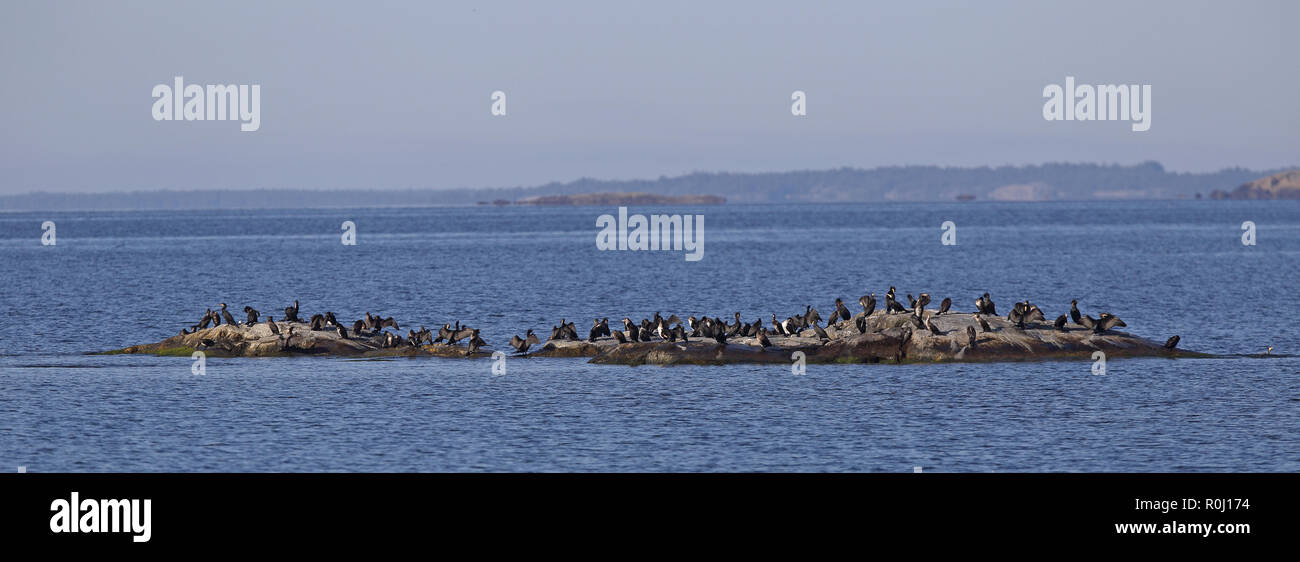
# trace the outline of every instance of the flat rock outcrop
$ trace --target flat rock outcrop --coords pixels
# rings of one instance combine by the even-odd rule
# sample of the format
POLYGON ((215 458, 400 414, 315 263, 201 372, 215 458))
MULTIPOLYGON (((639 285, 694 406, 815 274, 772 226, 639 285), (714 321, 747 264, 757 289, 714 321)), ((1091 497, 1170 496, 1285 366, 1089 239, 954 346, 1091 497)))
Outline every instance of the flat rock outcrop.
POLYGON ((354 337, 345 339, 332 330, 312 331, 306 323, 275 322, 281 334, 273 334, 266 322, 250 326, 225 324, 197 331, 193 333, 173 336, 156 343, 132 346, 106 353, 115 354, 187 355, 200 350, 211 356, 242 357, 261 357, 307 355, 376 357, 397 356, 482 357, 491 355, 491 349, 481 349, 471 353, 466 346, 440 343, 417 346, 382 347, 382 337, 354 337), (285 337, 291 325, 294 329, 294 335, 286 341, 285 337), (205 339, 212 344, 204 345, 205 339))
POLYGON ((828 341, 820 341, 811 329, 793 337, 768 335, 773 347, 762 348, 755 337, 732 337, 724 346, 711 339, 693 338, 686 342, 652 341, 620 344, 609 338, 601 338, 595 343, 583 341, 550 341, 529 356, 539 357, 591 357, 591 363, 635 365, 721 364, 738 363, 791 363, 794 352, 803 352, 807 363, 952 362, 1019 361, 1059 359, 1090 359, 1094 351, 1102 351, 1109 357, 1158 356, 1169 357, 1203 357, 1208 355, 1190 351, 1164 348, 1164 344, 1113 330, 1098 334, 1077 324, 1068 324, 1065 331, 1056 330, 1051 324, 1033 323, 1021 330, 1004 318, 984 317, 992 331, 981 332, 973 315, 965 313, 926 314, 940 331, 939 335, 913 327, 910 314, 887 314, 878 312, 867 319, 867 333, 859 334, 852 320, 827 327, 828 341), (976 326, 975 346, 968 344, 966 326, 976 326))
MULTIPOLYGON (((791 363, 795 352, 802 352, 807 363, 874 363, 1020 361, 1062 359, 1090 359, 1094 351, 1104 351, 1108 357, 1160 356, 1165 357, 1205 357, 1209 355, 1185 350, 1164 348, 1164 344, 1115 330, 1099 333, 1072 323, 1063 332, 1046 323, 1030 323, 1022 330, 1003 318, 983 316, 992 329, 982 332, 972 313, 935 314, 928 310, 926 315, 941 333, 916 328, 909 313, 889 314, 878 312, 867 318, 867 333, 859 333, 851 320, 826 327, 829 340, 822 341, 809 329, 796 336, 769 335, 772 346, 764 349, 755 337, 730 337, 724 346, 711 339, 697 338, 674 342, 661 341, 620 343, 606 336, 591 342, 583 340, 552 340, 536 348, 525 357, 587 357, 595 364, 660 365, 754 363, 791 363), (966 327, 975 326, 977 331, 974 346, 969 343, 966 327)), ((374 357, 401 356, 429 356, 462 358, 489 357, 494 350, 489 346, 471 353, 466 346, 440 343, 430 345, 383 347, 381 336, 344 339, 333 331, 311 331, 306 324, 293 323, 294 336, 286 341, 289 323, 277 322, 281 335, 272 334, 265 322, 253 326, 223 325, 107 353, 136 353, 166 355, 188 355, 199 349, 210 355, 254 357, 306 355, 374 357)))

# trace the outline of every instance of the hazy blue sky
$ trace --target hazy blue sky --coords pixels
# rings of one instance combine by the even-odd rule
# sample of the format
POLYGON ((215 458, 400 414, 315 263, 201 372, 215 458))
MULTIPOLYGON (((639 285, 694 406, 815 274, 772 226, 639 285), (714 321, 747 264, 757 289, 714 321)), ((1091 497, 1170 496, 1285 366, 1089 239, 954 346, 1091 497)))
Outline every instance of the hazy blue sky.
POLYGON ((1300 163, 1300 46, 1294 35, 1298 2, 737 2, 487 2, 408 3, 173 2, 5 2, 0 9, 0 193, 172 188, 341 187, 464 187, 529 185, 588 176, 603 178, 657 177, 699 170, 754 171, 905 164, 990 165, 1068 161, 1135 162, 1157 160, 1174 170, 1200 171, 1232 166, 1267 168, 1300 163), (1118 122, 1045 122, 1042 88, 1071 75, 1086 83, 1152 84, 1152 128, 1141 134, 1118 122), (157 122, 151 117, 152 87, 180 74, 191 84, 261 84, 261 130, 246 134, 233 122, 157 122), (491 117, 489 96, 494 89, 507 92, 508 116, 491 117), (808 116, 790 115, 790 94, 796 89, 808 92, 808 116))

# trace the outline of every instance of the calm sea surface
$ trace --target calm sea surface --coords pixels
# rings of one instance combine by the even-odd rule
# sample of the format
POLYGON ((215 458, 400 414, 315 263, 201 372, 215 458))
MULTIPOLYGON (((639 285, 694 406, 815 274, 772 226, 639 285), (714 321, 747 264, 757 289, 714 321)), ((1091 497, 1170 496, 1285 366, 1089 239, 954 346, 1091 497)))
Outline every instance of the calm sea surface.
POLYGON ((616 208, 426 208, 288 211, 0 213, 0 470, 57 471, 902 471, 1247 471, 1300 471, 1300 357, 1251 358, 1246 354, 1300 354, 1300 202, 1186 202, 1111 203, 804 205, 631 208, 632 213, 691 213, 705 215, 705 258, 688 263, 681 252, 602 252, 595 249, 596 217, 616 208), (171 336, 223 301, 242 319, 245 304, 277 317, 296 297, 306 315, 331 310, 348 323, 369 311, 395 316, 405 329, 459 321, 476 326, 496 349, 530 327, 544 336, 563 316, 585 333, 594 316, 646 318, 654 313, 783 318, 813 305, 822 310, 894 284, 904 292, 954 298, 956 310, 970 311, 977 295, 990 290, 1000 310, 1028 297, 1054 319, 1077 297, 1085 313, 1116 312, 1134 334, 1158 340, 1180 333, 1185 348, 1230 356, 1216 359, 1111 359, 1106 376, 1093 375, 1089 361, 924 365, 810 365, 801 377, 779 366, 633 367, 588 365, 584 359, 509 359, 505 376, 492 376, 490 360, 297 358, 208 359, 205 376, 192 375, 189 357, 86 355, 171 336), (957 246, 940 245, 940 224, 957 224, 957 246), (342 221, 357 224, 357 246, 340 244, 342 221), (57 246, 40 245, 43 221, 56 222, 57 246), (1242 246, 1242 221, 1257 224, 1257 246, 1242 246))

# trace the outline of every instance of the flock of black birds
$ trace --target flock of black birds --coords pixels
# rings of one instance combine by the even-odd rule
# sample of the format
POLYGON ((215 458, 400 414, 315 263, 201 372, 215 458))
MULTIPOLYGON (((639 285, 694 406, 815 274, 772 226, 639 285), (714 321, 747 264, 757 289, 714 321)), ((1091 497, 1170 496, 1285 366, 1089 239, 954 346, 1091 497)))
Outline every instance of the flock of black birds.
MULTIPOLYGON (((480 336, 480 330, 461 325, 459 321, 445 324, 438 331, 437 335, 423 326, 418 330, 409 330, 405 337, 398 334, 400 328, 397 321, 391 316, 386 318, 366 312, 365 317, 352 323, 350 330, 339 321, 332 311, 313 315, 305 322, 299 316, 299 301, 295 300, 292 306, 286 307, 281 321, 290 324, 283 334, 273 317, 268 315, 264 323, 272 334, 279 336, 281 349, 293 348, 294 323, 305 323, 310 331, 333 331, 344 339, 365 338, 384 348, 440 343, 455 345, 466 339, 468 349, 471 354, 487 344, 480 336), (383 331, 391 327, 395 332, 383 331)), ((220 303, 217 312, 209 308, 198 323, 180 331, 180 335, 187 335, 225 323, 232 326, 253 327, 259 323, 260 312, 248 306, 244 307, 246 322, 238 323, 228 311, 226 303, 220 303)), ((212 339, 202 339, 201 344, 207 348, 218 344, 212 339)))
MULTIPOLYGON (((660 341, 673 342, 700 338, 726 345, 729 338, 754 337, 762 348, 774 347, 769 336, 798 337, 810 329, 821 343, 832 339, 820 324, 824 321, 817 309, 807 304, 804 313, 788 316, 782 321, 772 312, 770 324, 765 326, 761 317, 751 322, 743 322, 740 311, 734 314, 734 322, 728 322, 719 317, 690 316, 684 322, 676 315, 664 317, 656 311, 654 317, 636 322, 624 316, 622 330, 611 330, 608 317, 594 319, 587 337, 587 342, 595 342, 601 337, 613 338, 619 343, 660 341)), ((311 331, 334 330, 341 338, 366 338, 383 348, 440 344, 456 345, 464 339, 470 354, 487 345, 478 329, 464 326, 458 321, 444 324, 436 334, 422 326, 419 330, 409 330, 405 337, 399 335, 400 327, 392 317, 385 318, 369 313, 353 323, 350 330, 337 320, 333 312, 313 315, 305 322, 299 318, 299 303, 295 300, 293 305, 285 308, 283 322, 306 323, 311 331)), ((951 298, 944 298, 932 315, 926 316, 926 307, 933 301, 927 292, 915 297, 906 293, 907 307, 897 300, 896 289, 891 286, 885 295, 883 315, 908 314, 910 325, 906 329, 925 330, 937 336, 945 334, 933 321, 933 316, 953 313, 951 298)), ((1072 300, 1070 311, 1057 317, 1050 328, 1068 333, 1071 323, 1098 334, 1126 325, 1118 316, 1103 312, 1096 318, 1080 313, 1077 300, 1072 300)), ((826 326, 844 330, 849 321, 861 335, 870 331, 869 317, 876 313, 877 300, 874 292, 857 299, 863 313, 855 316, 838 297, 826 326)), ((998 317, 998 312, 990 294, 986 292, 975 300, 974 324, 966 326, 967 343, 973 348, 977 339, 976 324, 983 333, 995 331, 985 317, 998 317)), ((1046 329, 1046 317, 1039 307, 1026 300, 1014 304, 1005 318, 1014 329, 1023 330, 1035 324, 1046 329)), ((223 302, 217 310, 208 309, 198 323, 180 331, 183 336, 223 323, 239 326, 223 302)), ((581 339, 574 323, 562 318, 545 341, 563 340, 577 341, 581 339)), ((530 328, 523 337, 514 335, 508 343, 520 355, 542 342, 530 328)), ((282 350, 291 347, 295 328, 291 325, 283 335, 272 317, 268 316, 265 322, 272 333, 280 336, 282 350)), ((257 325, 261 313, 246 305, 246 321, 241 325, 249 327, 257 325)), ((1164 344, 1169 349, 1176 347, 1180 338, 1176 334, 1164 344)), ((206 338, 203 345, 212 345, 206 338)))
MULTIPOLYGON (((734 314, 734 322, 727 322, 719 317, 688 317, 684 324, 675 314, 665 318, 657 311, 652 318, 635 322, 624 316, 622 330, 611 331, 608 317, 595 319, 586 340, 593 343, 602 336, 611 337, 620 343, 662 341, 688 341, 692 338, 709 339, 723 345, 732 337, 755 337, 762 348, 773 347, 770 335, 797 337, 810 329, 820 342, 830 341, 830 336, 820 324, 823 320, 818 310, 808 304, 802 314, 792 315, 780 320, 775 313, 771 314, 770 328, 759 318, 752 322, 743 322, 740 311, 734 314)), ((891 286, 885 295, 884 314, 908 314, 915 329, 926 330, 937 336, 945 334, 926 314, 926 308, 932 301, 929 293, 921 293, 917 298, 907 293, 908 307, 897 300, 895 287, 891 286)), ((1059 316, 1052 324, 1053 330, 1070 332, 1069 322, 1098 334, 1126 325, 1118 316, 1102 312, 1097 319, 1080 313, 1077 300, 1072 300, 1070 312, 1059 316)), ((863 314, 855 316, 838 297, 827 327, 851 321, 859 333, 867 333, 870 329, 869 317, 876 313, 877 303, 875 292, 858 299, 863 314)), ((1045 326, 1045 315, 1039 307, 1026 300, 1014 304, 1006 318, 1016 329, 1023 330, 1036 323, 1045 326)), ((995 303, 987 292, 976 299, 974 318, 983 333, 995 331, 983 316, 998 316, 995 303)), ((578 341, 580 337, 575 324, 562 319, 560 324, 554 326, 547 341, 558 340, 578 341)), ((531 329, 522 337, 514 335, 509 343, 517 353, 526 353, 530 347, 542 343, 531 329)), ((943 298, 933 316, 952 313, 952 298, 943 298)), ((973 347, 977 338, 975 325, 966 327, 967 342, 973 347)), ((1174 336, 1165 343, 1165 348, 1174 349, 1180 336, 1174 336)))

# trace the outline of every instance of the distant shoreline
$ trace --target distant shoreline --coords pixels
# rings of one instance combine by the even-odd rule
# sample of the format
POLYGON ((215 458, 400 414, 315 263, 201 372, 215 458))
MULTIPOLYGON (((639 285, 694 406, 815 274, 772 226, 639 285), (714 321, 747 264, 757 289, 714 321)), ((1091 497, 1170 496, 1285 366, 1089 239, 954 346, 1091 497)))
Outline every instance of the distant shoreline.
MULTIPOLYGON (((463 209, 544 208, 626 206, 717 206, 718 204, 658 203, 548 205, 536 204, 519 204, 497 205, 480 203, 360 205, 243 207, 231 207, 145 208, 141 209, 125 208, 71 208, 49 209, 0 209, 0 216, 39 213, 144 213, 167 212, 187 213, 200 212, 312 211, 350 210, 357 209, 428 209, 459 208, 463 209)), ((852 201, 835 203, 827 202, 747 203, 724 203, 719 205, 728 207, 749 206, 807 206, 830 205, 867 206, 892 205, 956 205, 961 206, 999 204, 1018 205, 1093 203, 1119 206, 1144 203, 1171 202, 1204 203, 1208 205, 1219 205, 1226 201, 1241 202, 1268 202, 1300 201, 1296 199, 1241 199, 1227 198, 1221 199, 1207 198, 1197 199, 1183 198, 1136 199, 1063 199, 1044 201, 1004 201, 986 200, 964 201, 852 201)))
POLYGON ((565 183, 554 182, 533 187, 432 189, 361 189, 317 190, 307 189, 167 190, 90 193, 35 192, 0 196, 0 211, 225 210, 435 207, 511 205, 600 205, 825 204, 907 202, 1117 201, 1287 197, 1300 174, 1295 168, 1262 171, 1233 168, 1207 173, 1168 172, 1155 161, 1132 165, 1050 163, 1045 165, 986 167, 897 166, 868 169, 848 168, 757 173, 698 172, 679 176, 640 180, 603 180, 584 178, 565 183))

